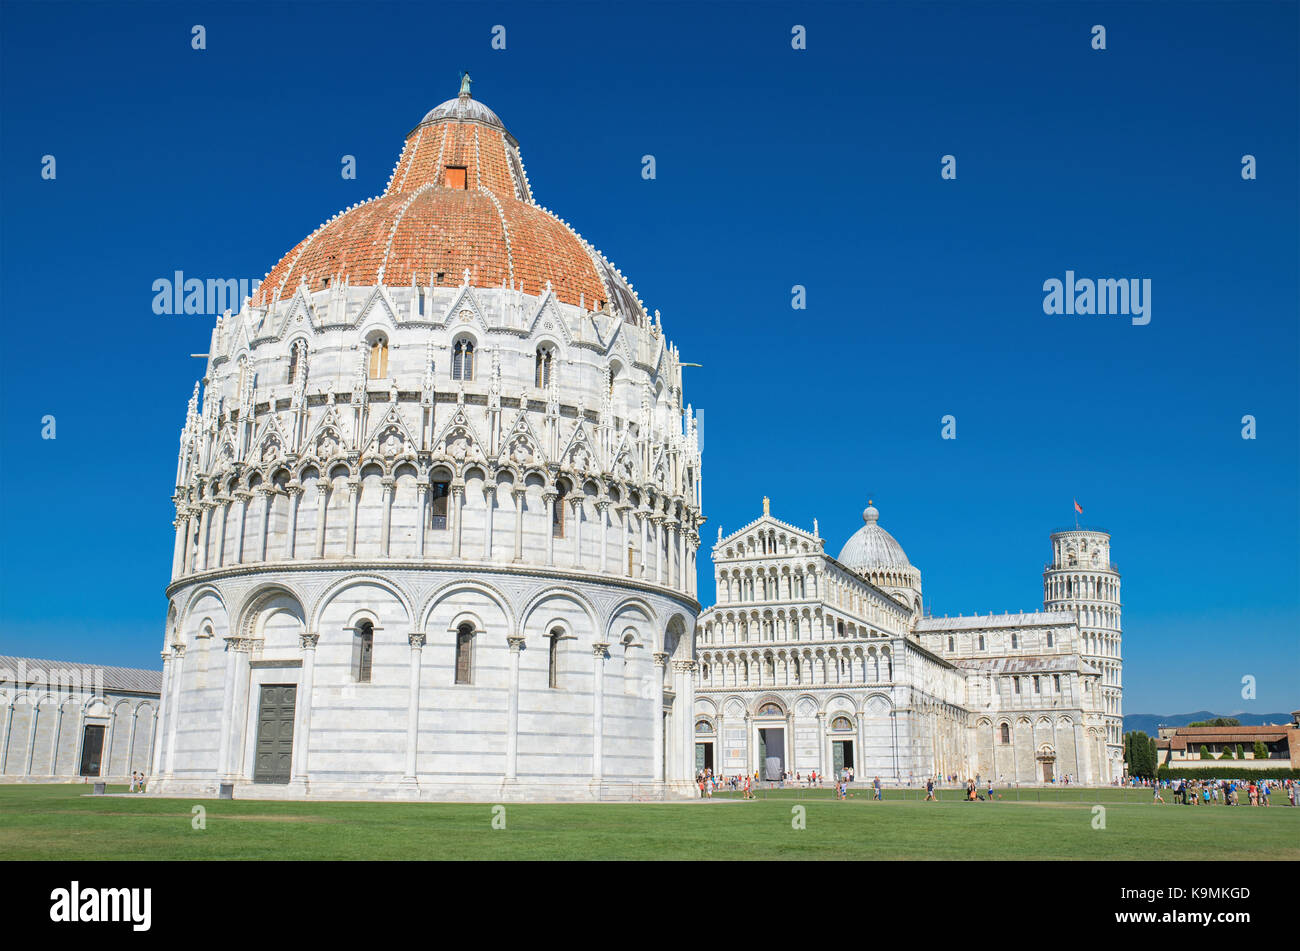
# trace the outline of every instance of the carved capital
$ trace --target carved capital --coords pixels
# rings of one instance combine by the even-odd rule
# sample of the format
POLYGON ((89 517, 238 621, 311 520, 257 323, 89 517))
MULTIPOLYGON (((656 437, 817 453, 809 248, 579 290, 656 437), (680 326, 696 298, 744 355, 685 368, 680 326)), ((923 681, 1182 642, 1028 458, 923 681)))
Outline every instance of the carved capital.
POLYGON ((509 649, 512 653, 518 653, 523 649, 525 642, 525 637, 521 635, 511 635, 507 637, 509 649))
POLYGON ((427 644, 427 636, 425 632, 410 632, 408 635, 408 641, 411 648, 416 649, 421 649, 427 644))
POLYGON ((183 658, 187 649, 185 644, 173 644, 172 651, 177 660, 183 658))
POLYGON ((656 666, 661 668, 665 667, 670 656, 667 652, 657 651, 653 653, 653 661, 656 666))
POLYGON ((318 633, 304 632, 299 635, 299 640, 300 648, 304 650, 315 650, 320 636, 318 633))
POLYGON ((606 655, 609 645, 608 643, 597 642, 592 644, 592 650, 593 656, 599 659, 603 659, 606 655))

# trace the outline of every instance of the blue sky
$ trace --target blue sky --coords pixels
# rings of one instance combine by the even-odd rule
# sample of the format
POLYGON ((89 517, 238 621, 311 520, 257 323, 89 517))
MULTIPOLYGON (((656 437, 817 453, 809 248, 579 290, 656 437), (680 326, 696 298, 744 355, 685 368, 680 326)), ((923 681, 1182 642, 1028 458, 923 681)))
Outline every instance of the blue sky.
MULTIPOLYGON (((686 398, 703 412, 706 542, 757 517, 764 494, 781 520, 820 528, 833 555, 858 526, 868 497, 924 575, 927 606, 938 615, 1038 608, 1050 530, 1072 524, 1075 497, 1088 524, 1109 530, 1124 583, 1126 711, 1290 710, 1300 705, 1300 522, 1296 3, 743 5, 7 4, 0 7, 0 309, 8 329, 0 361, 0 652, 156 667, 173 539, 171 497, 178 434, 212 320, 153 315, 151 282, 178 269, 190 276, 260 278, 289 248, 337 210, 381 192, 407 131, 431 107, 455 94, 460 69, 520 141, 535 193, 627 272, 689 362, 686 398), (1151 279, 1151 321, 1043 314, 1044 280, 1078 277, 1151 279), (1257 156, 1258 180, 1241 180, 1241 155, 1257 156), (358 157, 357 180, 340 178, 342 155, 358 157), (942 155, 957 157, 957 180, 940 179, 942 155), (1091 49, 1091 25, 1107 27, 1107 50, 1091 49), (207 50, 190 49, 194 23, 207 27, 207 50), (791 310, 792 285, 807 287, 807 310, 791 310), (940 417, 956 416, 957 439, 940 439, 940 417), (807 27, 807 50, 791 49, 792 25, 807 27), (642 155, 656 156, 657 179, 640 178, 642 155), (494 24, 506 26, 506 50, 489 48, 494 24), (1256 416, 1258 439, 1241 439, 1243 415, 1256 416), (57 417, 57 439, 40 439, 44 415, 57 417), (1244 675, 1257 678, 1256 700, 1240 698, 1244 675), (56 180, 39 175, 45 154, 57 158, 56 180)), ((701 599, 713 598, 706 565, 701 599)))

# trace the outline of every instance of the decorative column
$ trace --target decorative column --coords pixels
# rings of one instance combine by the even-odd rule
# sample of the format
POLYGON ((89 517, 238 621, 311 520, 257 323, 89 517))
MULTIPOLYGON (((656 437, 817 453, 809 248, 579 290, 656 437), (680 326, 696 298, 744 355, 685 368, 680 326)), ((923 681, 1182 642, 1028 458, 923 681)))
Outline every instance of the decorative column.
POLYGON ((219 742, 217 765, 218 775, 223 780, 229 780, 231 776, 230 759, 231 735, 234 724, 234 705, 236 681, 238 674, 237 654, 247 650, 246 641, 242 638, 235 636, 224 637, 226 652, 226 660, 222 694, 222 711, 220 723, 221 731, 219 742))
POLYGON ((428 493, 429 485, 422 481, 417 484, 419 518, 418 519, 418 554, 420 559, 425 558, 427 527, 429 522, 428 515, 428 493))
MULTIPOLYGON (((52 734, 48 775, 53 778, 57 773, 57 756, 63 716, 63 703, 60 699, 57 704, 55 712, 55 722, 52 734)), ((109 726, 106 732, 105 750, 101 765, 101 776, 108 777, 111 772, 111 759, 113 726, 116 718, 114 712, 110 710, 109 726)))
POLYGON ((654 555, 654 563, 653 576, 655 581, 660 585, 664 584, 663 546, 662 541, 664 516, 656 512, 649 517, 653 527, 652 536, 654 555))
POLYGON ((301 484, 295 481, 290 481, 286 486, 289 502, 288 520, 284 556, 286 560, 293 560, 295 556, 297 514, 303 490, 301 484))
POLYGON ((315 528, 315 558, 324 558, 326 535, 327 502, 330 489, 329 484, 322 475, 314 485, 315 497, 317 508, 317 512, 315 528))
POLYGON ((824 777, 827 751, 826 713, 823 711, 818 711, 816 715, 817 719, 818 741, 818 765, 817 770, 819 777, 824 777))
POLYGON ((171 648, 174 658, 172 668, 172 689, 168 727, 167 746, 165 756, 165 776, 170 777, 174 774, 174 761, 179 713, 179 703, 183 685, 183 669, 186 646, 182 644, 176 644, 171 648))
POLYGON ((269 530, 269 520, 275 488, 273 484, 264 483, 259 486, 258 492, 262 501, 259 523, 259 535, 257 553, 257 561, 265 563, 267 551, 269 530))
POLYGON ((216 566, 221 568, 224 564, 226 535, 230 509, 233 501, 230 497, 222 495, 217 498, 220 504, 220 529, 216 547, 216 566))
POLYGON ((573 534, 574 540, 572 565, 576 568, 582 568, 582 526, 583 504, 583 495, 579 490, 570 501, 573 515, 574 530, 573 534))
POLYGON ((552 490, 548 490, 543 493, 546 509, 547 566, 554 566, 554 508, 559 494, 552 490))
POLYGON ((347 480, 349 499, 349 518, 346 539, 346 550, 348 558, 354 558, 356 553, 356 537, 359 505, 360 485, 359 479, 354 476, 347 480))
POLYGON ((641 545, 637 576, 644 578, 646 573, 648 554, 647 546, 648 530, 647 518, 649 514, 649 510, 644 507, 638 512, 640 524, 641 545))
POLYGON ((418 782, 417 773, 419 702, 422 656, 422 652, 426 642, 426 634, 422 632, 411 632, 408 636, 410 648, 408 711, 405 768, 402 783, 414 784, 418 782))
POLYGON ((683 522, 675 529, 676 533, 678 553, 678 565, 677 588, 684 593, 691 594, 688 569, 688 537, 689 533, 687 525, 683 522))
POLYGON ((128 739, 128 747, 126 755, 126 770, 128 774, 134 771, 133 762, 133 758, 137 729, 139 712, 138 709, 133 709, 130 729, 128 739))
POLYGON ((211 499, 204 499, 200 504, 201 513, 199 531, 199 545, 196 560, 196 567, 200 572, 208 567, 208 540, 211 517, 211 511, 215 504, 211 499))
POLYGON ((299 643, 302 656, 301 676, 297 699, 295 733, 291 758, 291 774, 293 783, 305 785, 309 779, 309 763, 311 724, 313 705, 314 669, 316 650, 319 634, 303 632, 299 636, 299 643))
POLYGON ((524 501, 526 494, 526 489, 522 487, 515 487, 510 491, 514 502, 515 515, 514 524, 514 547, 513 562, 522 562, 524 501))
POLYGON ((13 709, 17 701, 17 697, 11 697, 5 707, 5 720, 2 741, 0 741, 0 775, 4 774, 6 768, 12 728, 13 709))
POLYGON ((746 739, 746 774, 752 777, 757 770, 758 741, 757 726, 751 713, 747 711, 744 716, 746 739))
POLYGON ((513 782, 517 779, 519 691, 519 676, 520 654, 526 639, 520 635, 509 635, 507 639, 510 653, 509 691, 508 696, 508 715, 506 745, 506 773, 505 778, 507 782, 513 782))
POLYGON ((856 781, 861 775, 865 766, 866 736, 866 724, 863 712, 859 709, 855 714, 857 730, 857 740, 854 758, 854 777, 856 781))
POLYGON ((192 537, 192 528, 196 517, 197 507, 192 505, 186 507, 186 513, 183 556, 183 570, 186 575, 193 573, 196 553, 196 546, 192 537))
POLYGON ((463 505, 465 486, 464 481, 456 480, 450 486, 452 509, 452 516, 454 520, 454 530, 452 538, 452 556, 460 559, 462 549, 463 505))
POLYGON ((675 674, 675 711, 681 714, 675 720, 677 732, 675 739, 679 760, 677 768, 683 771, 681 777, 689 780, 694 774, 693 711, 693 701, 694 687, 693 681, 694 661, 675 661, 673 665, 675 674))
POLYGON ((32 715, 30 732, 27 741, 27 749, 25 754, 23 776, 30 776, 34 758, 35 741, 40 723, 40 710, 39 699, 30 703, 32 715))
POLYGON ((596 642, 592 644, 593 666, 593 737, 592 780, 597 783, 601 782, 603 774, 602 760, 603 752, 603 704, 604 682, 604 662, 609 643, 596 642))
POLYGON ((382 493, 381 551, 381 557, 388 558, 390 553, 391 519, 395 479, 390 476, 386 476, 381 479, 382 493))
POLYGON ((178 505, 177 515, 173 522, 175 530, 175 537, 173 557, 172 579, 180 578, 184 563, 184 542, 186 527, 186 520, 181 513, 181 509, 178 505))
POLYGON ((610 504, 608 498, 601 498, 596 501, 595 505, 599 515, 601 525, 600 544, 599 570, 603 575, 607 570, 608 524, 607 510, 610 504))
POLYGON ((489 482, 484 485, 485 502, 486 506, 485 517, 484 544, 483 542, 484 561, 492 561, 493 553, 493 537, 494 511, 496 500, 497 486, 495 482, 489 482))
POLYGON ((158 713, 155 718, 154 735, 152 742, 152 761, 150 771, 152 777, 160 774, 163 745, 159 741, 158 733, 164 726, 164 721, 162 715, 164 711, 168 714, 167 722, 170 722, 170 717, 172 713, 170 697, 171 685, 172 653, 168 650, 162 650, 161 655, 163 666, 158 713))
POLYGON ((238 564, 243 562, 247 507, 253 493, 245 489, 240 489, 233 493, 239 505, 238 520, 235 544, 233 563, 238 564))
POLYGON ((654 782, 661 783, 665 780, 664 761, 665 740, 664 729, 664 673, 669 656, 667 652, 658 651, 653 654, 653 661, 656 674, 656 685, 653 695, 655 704, 653 724, 653 752, 654 782))
POLYGON ((628 577, 632 577, 632 560, 628 557, 629 549, 629 536, 628 526, 630 506, 621 503, 616 509, 620 520, 620 531, 619 574, 628 577))

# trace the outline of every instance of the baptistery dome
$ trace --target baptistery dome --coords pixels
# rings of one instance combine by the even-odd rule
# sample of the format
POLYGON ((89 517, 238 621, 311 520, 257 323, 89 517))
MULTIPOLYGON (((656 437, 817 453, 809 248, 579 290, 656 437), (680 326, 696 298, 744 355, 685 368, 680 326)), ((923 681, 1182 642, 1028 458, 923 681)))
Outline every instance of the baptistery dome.
POLYGON ((151 791, 211 793, 228 782, 237 796, 432 798, 577 798, 689 794, 693 751, 691 709, 701 466, 695 416, 683 399, 681 358, 620 273, 568 224, 535 202, 516 141, 493 111, 472 99, 466 79, 459 97, 433 109, 410 131, 384 194, 336 214, 287 253, 239 313, 220 316, 182 430, 175 491, 176 539, 164 651, 163 717, 151 791))

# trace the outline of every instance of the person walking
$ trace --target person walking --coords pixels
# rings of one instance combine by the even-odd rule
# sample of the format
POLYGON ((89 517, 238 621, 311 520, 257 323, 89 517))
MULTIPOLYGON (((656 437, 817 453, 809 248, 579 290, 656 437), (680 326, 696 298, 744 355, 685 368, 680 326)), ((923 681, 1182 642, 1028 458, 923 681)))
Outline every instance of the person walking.
POLYGON ((873 781, 873 797, 875 801, 882 801, 882 786, 880 777, 876 775, 873 781))

